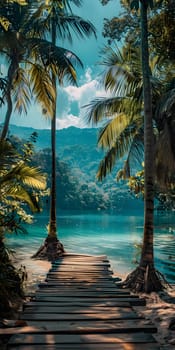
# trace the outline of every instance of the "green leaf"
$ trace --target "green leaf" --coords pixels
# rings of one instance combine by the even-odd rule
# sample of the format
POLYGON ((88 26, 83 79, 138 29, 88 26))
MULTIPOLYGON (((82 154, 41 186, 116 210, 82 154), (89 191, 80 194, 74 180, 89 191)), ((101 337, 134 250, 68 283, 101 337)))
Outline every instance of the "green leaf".
POLYGON ((27 5, 27 1, 23 0, 14 0, 10 2, 15 2, 22 6, 27 5))
POLYGON ((0 24, 5 30, 6 32, 8 30, 10 23, 7 18, 3 17, 0 17, 0 24))

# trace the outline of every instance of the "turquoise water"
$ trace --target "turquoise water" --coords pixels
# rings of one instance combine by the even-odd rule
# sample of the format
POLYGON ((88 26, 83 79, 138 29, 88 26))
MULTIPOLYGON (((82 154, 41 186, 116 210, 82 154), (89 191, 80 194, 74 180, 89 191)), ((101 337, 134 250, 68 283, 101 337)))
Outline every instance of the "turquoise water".
MULTIPOLYGON (((79 214, 70 212, 68 213, 61 213, 58 218, 58 230, 59 238, 64 245, 65 249, 70 252, 93 254, 106 254, 110 260, 113 269, 115 273, 126 274, 135 268, 136 264, 133 262, 139 259, 139 249, 135 246, 142 242, 143 228, 143 217, 140 215, 113 215, 101 213, 93 214, 79 214)), ((175 282, 175 213, 168 215, 160 215, 155 217, 155 263, 157 268, 162 272, 170 282, 175 282)), ((7 238, 8 246, 15 248, 21 259, 29 258, 32 254, 36 252, 39 247, 42 243, 47 233, 46 226, 49 220, 46 215, 37 216, 33 224, 28 227, 28 235, 12 236, 7 238)))

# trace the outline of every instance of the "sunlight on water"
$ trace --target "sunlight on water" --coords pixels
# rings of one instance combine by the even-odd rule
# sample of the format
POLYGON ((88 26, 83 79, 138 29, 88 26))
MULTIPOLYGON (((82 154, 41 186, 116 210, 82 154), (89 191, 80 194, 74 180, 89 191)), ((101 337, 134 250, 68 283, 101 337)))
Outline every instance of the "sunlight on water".
MULTIPOLYGON (((99 255, 100 254, 106 254, 110 260, 114 272, 120 274, 126 274, 135 268, 135 264, 139 259, 139 248, 135 248, 142 242, 143 228, 143 220, 142 216, 112 215, 102 213, 94 214, 77 214, 67 213, 58 216, 58 232, 59 238, 67 251, 77 253, 83 253, 99 255)), ((156 266, 160 271, 164 273, 167 278, 170 282, 175 281, 175 215, 167 215, 155 218, 155 260, 156 266)), ((28 235, 12 236, 7 238, 9 246, 16 250, 20 258, 24 259, 29 259, 32 254, 36 252, 39 247, 42 243, 47 233, 46 227, 48 220, 48 216, 38 216, 33 225, 28 227, 28 235)))

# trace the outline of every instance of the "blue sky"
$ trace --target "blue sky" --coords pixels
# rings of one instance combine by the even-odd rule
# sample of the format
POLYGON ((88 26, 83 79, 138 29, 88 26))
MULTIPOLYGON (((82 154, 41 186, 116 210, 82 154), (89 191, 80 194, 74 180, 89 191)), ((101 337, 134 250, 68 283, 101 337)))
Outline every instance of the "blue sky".
MULTIPOLYGON (((78 80, 78 87, 68 86, 58 90, 57 126, 57 129, 65 128, 70 126, 85 127, 83 115, 84 115, 85 111, 82 106, 88 103, 95 98, 104 95, 104 91, 98 86, 97 77, 100 69, 97 63, 100 60, 99 55, 101 48, 105 45, 106 41, 102 35, 103 22, 104 18, 111 18, 120 13, 121 9, 119 0, 111 0, 106 6, 102 6, 99 0, 84 0, 82 8, 72 7, 75 14, 81 16, 83 19, 90 20, 97 29, 97 40, 93 37, 84 40, 75 38, 73 45, 63 43, 59 44, 75 52, 82 61, 84 66, 83 70, 79 71, 78 80)), ((50 121, 43 118, 39 105, 33 104, 29 110, 27 115, 20 115, 14 114, 11 120, 11 124, 32 127, 39 129, 50 128, 50 121)))

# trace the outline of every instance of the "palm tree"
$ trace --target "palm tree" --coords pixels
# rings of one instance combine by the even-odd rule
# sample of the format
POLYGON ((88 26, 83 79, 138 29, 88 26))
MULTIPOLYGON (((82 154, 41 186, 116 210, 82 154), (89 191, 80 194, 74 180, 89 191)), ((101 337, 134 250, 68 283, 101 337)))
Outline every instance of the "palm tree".
MULTIPOLYGON (((53 46, 56 46, 57 34, 63 39, 67 37, 71 41, 72 39, 71 33, 70 29, 73 29, 78 36, 83 37, 88 35, 95 34, 95 29, 90 22, 86 21, 79 17, 74 15, 73 14, 68 0, 59 0, 55 1, 48 1, 46 7, 48 15, 45 19, 46 26, 51 33, 51 41, 53 46)), ((65 252, 63 246, 57 237, 56 207, 56 111, 57 96, 56 85, 56 77, 55 72, 52 72, 52 85, 54 89, 55 93, 55 99, 52 105, 51 135, 52 164, 51 184, 50 203, 50 216, 48 228, 48 235, 43 246, 39 250, 33 257, 48 258, 53 261, 65 252)), ((69 75, 73 84, 76 84, 76 73, 71 63, 70 59, 67 55, 67 68, 65 65, 65 70, 64 74, 58 77, 59 84, 63 85, 63 79, 65 75, 69 75)), ((81 0, 74 0, 72 1, 75 5, 80 6, 81 4, 81 0)))
MULTIPOLYGON (((10 57, 10 63, 7 80, 2 80, 1 85, 4 92, 1 102, 6 98, 8 105, 4 127, 0 139, 4 139, 7 133, 10 118, 12 111, 12 100, 11 96, 12 88, 18 88, 18 93, 16 95, 16 106, 21 111, 23 106, 26 111, 30 100, 29 95, 29 87, 32 80, 33 90, 37 98, 43 105, 43 111, 51 115, 52 119, 52 150, 53 168, 51 192, 51 209, 50 213, 51 219, 49 225, 49 236, 52 240, 56 240, 56 225, 55 202, 55 188, 56 184, 55 171, 55 131, 56 127, 55 123, 56 119, 56 75, 60 84, 63 84, 65 77, 74 84, 76 81, 76 75, 74 65, 82 65, 78 57, 70 51, 56 46, 56 29, 64 37, 65 33, 71 41, 71 35, 68 27, 77 30, 78 34, 83 37, 86 34, 96 33, 94 27, 88 22, 83 20, 76 16, 70 15, 66 12, 63 17, 63 9, 70 9, 69 1, 60 1, 50 2, 50 9, 47 16, 42 16, 44 9, 48 10, 48 5, 43 4, 37 8, 38 3, 30 1, 28 6, 21 8, 16 4, 11 4, 0 8, 2 14, 8 19, 11 25, 6 31, 2 25, 2 38, 7 40, 1 40, 3 52, 10 57), (45 28, 44 23, 46 24, 46 28, 52 31, 52 42, 50 43, 46 40, 41 38, 44 34, 43 29, 45 28), (29 82, 25 75, 25 71, 23 65, 19 67, 20 62, 32 66, 27 72, 29 73, 29 82), (6 51, 3 46, 7 47, 6 51), (34 10, 36 6, 36 13, 34 10)), ((74 4, 81 5, 81 0, 74 0, 74 4)), ((60 244, 62 252, 63 247, 60 244)))
MULTIPOLYGON (((141 4, 142 30, 142 63, 143 89, 141 76, 137 80, 139 71, 135 66, 132 72, 133 59, 128 71, 127 66, 127 61, 125 61, 125 66, 119 67, 119 59, 113 61, 105 76, 105 87, 119 93, 119 97, 115 97, 104 100, 97 100, 90 104, 90 110, 88 116, 89 120, 97 121, 102 120, 103 116, 112 117, 116 112, 116 117, 109 121, 107 125, 102 130, 100 134, 99 141, 100 145, 109 149, 108 153, 100 165, 99 171, 97 175, 100 180, 112 169, 117 157, 123 156, 127 150, 129 151, 124 171, 126 175, 130 175, 130 159, 133 154, 133 149, 137 150, 136 155, 138 159, 138 150, 143 143, 143 134, 142 130, 143 120, 140 116, 142 111, 142 95, 144 103, 144 137, 145 159, 145 194, 144 199, 145 203, 143 248, 139 267, 129 275, 124 284, 138 291, 145 291, 158 290, 162 289, 161 277, 160 273, 155 270, 153 252, 153 227, 155 171, 154 167, 155 161, 155 153, 154 149, 155 141, 153 133, 153 116, 152 109, 156 110, 156 103, 159 98, 160 101, 162 87, 159 80, 154 81, 154 77, 150 75, 150 66, 148 50, 147 25, 147 6, 143 0, 141 4), (138 115, 140 123, 135 129, 133 124, 138 115), (124 89, 121 95, 121 87, 124 81, 124 89), (156 87, 161 87, 158 93, 156 87), (137 103, 137 96, 139 100, 139 106, 137 103), (117 62, 117 70, 114 63, 117 62), (119 76, 119 82, 116 80, 119 76), (137 139, 139 142, 134 143, 137 139), (135 143, 136 147, 133 147, 135 143)), ((160 116, 160 104, 162 107, 162 102, 160 102, 158 115, 160 116)), ((110 63, 115 55, 110 55, 110 63)), ((109 63, 106 59, 105 63, 109 63)))
MULTIPOLYGON (((14 109, 17 109, 20 113, 23 111, 27 113, 27 108, 33 97, 36 98, 43 108, 44 111, 47 111, 48 115, 51 114, 51 107, 54 96, 51 79, 46 69, 43 65, 43 59, 46 59, 46 50, 43 49, 43 54, 40 49, 40 57, 38 54, 39 38, 40 34, 38 28, 36 31, 36 22, 39 26, 38 14, 39 16, 39 11, 33 13, 33 6, 31 3, 22 7, 18 4, 9 2, 5 5, 0 5, 0 15, 5 17, 9 20, 10 26, 6 31, 1 24, 0 31, 0 53, 6 58, 9 63, 7 77, 0 80, 0 87, 2 92, 1 105, 6 101, 7 103, 7 110, 4 125, 1 134, 1 139, 5 138, 7 134, 13 106, 13 101, 15 104, 14 109)), ((46 46, 49 42, 42 40, 42 47, 46 46)))
MULTIPOLYGON (((153 243, 154 221, 154 188, 155 180, 154 182, 155 166, 155 152, 154 143, 153 124, 152 101, 152 92, 150 74, 148 39, 148 34, 147 13, 150 3, 145 1, 140 1, 141 15, 141 53, 142 65, 143 87, 144 117, 144 163, 145 167, 144 176, 144 235, 140 262, 138 268, 129 275, 123 285, 130 286, 133 290, 149 292, 154 291, 158 291, 162 289, 162 284, 160 279, 160 275, 155 269, 154 264, 153 243)), ((139 5, 139 1, 138 0, 136 4, 137 9, 139 5)), ((133 2, 130 3, 135 6, 133 2)))

